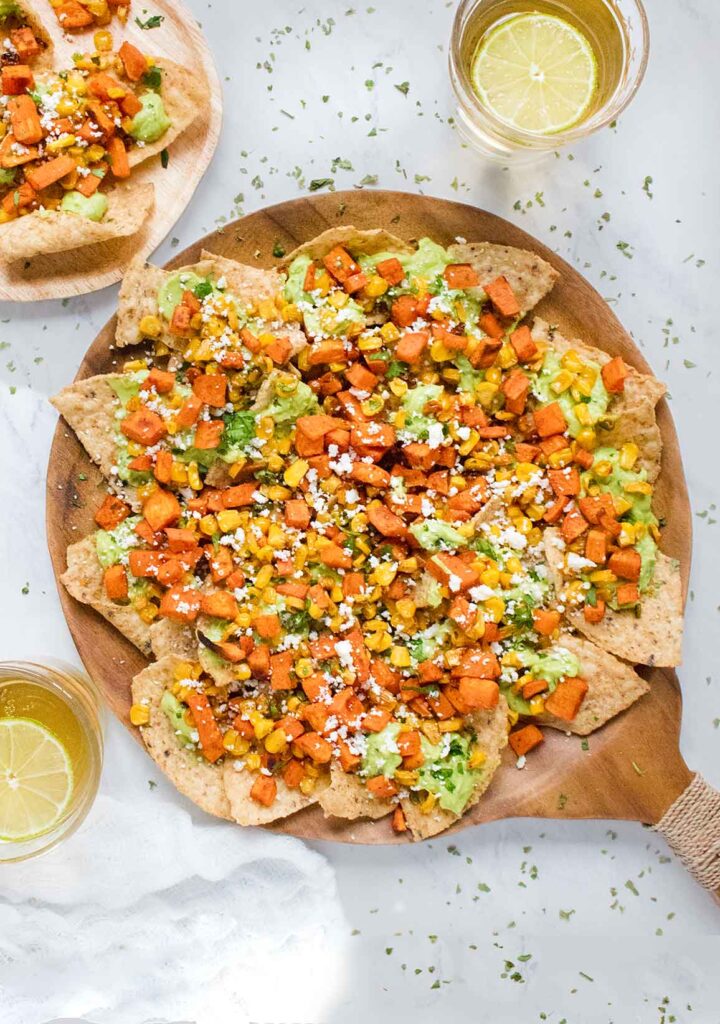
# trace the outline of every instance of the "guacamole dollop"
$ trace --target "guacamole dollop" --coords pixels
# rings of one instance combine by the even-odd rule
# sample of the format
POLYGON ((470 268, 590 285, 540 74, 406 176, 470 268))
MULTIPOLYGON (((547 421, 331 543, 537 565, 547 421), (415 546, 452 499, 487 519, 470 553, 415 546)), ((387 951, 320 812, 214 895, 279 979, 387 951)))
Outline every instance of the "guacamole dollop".
POLYGON ((76 191, 69 191, 64 195, 59 207, 62 211, 82 216, 92 221, 98 222, 102 220, 108 210, 108 200, 105 194, 96 191, 92 196, 87 197, 76 191))
POLYGON ((134 529, 141 518, 140 516, 130 516, 111 531, 99 530, 95 533, 96 552, 99 563, 104 569, 121 562, 127 562, 127 554, 131 548, 136 546, 141 542, 134 529))
POLYGON ((481 771, 470 768, 468 763, 470 742, 468 737, 454 734, 447 750, 441 745, 433 746, 425 736, 421 736, 421 745, 425 761, 418 771, 418 787, 437 796, 439 805, 444 809, 459 815, 465 807, 473 792, 481 771))
POLYGON ((581 666, 578 658, 565 648, 559 646, 539 651, 534 651, 530 649, 524 649, 518 653, 524 665, 534 678, 540 678, 547 681, 552 690, 562 678, 573 678, 579 676, 581 672, 581 666))
POLYGON ((139 98, 142 108, 134 117, 129 128, 129 134, 139 141, 145 143, 153 143, 160 139, 171 126, 172 122, 168 116, 162 98, 155 92, 150 91, 145 93, 139 98))
POLYGON ((400 724, 396 722, 388 724, 381 732, 368 735, 366 749, 362 760, 361 773, 367 777, 375 777, 381 775, 390 778, 403 761, 398 751, 396 739, 400 730, 400 724))
POLYGON ((585 361, 597 373, 590 396, 576 403, 568 389, 558 394, 552 389, 551 384, 562 368, 560 355, 551 349, 546 352, 541 371, 533 376, 531 387, 536 398, 545 405, 556 402, 560 405, 568 425, 568 433, 575 438, 583 428, 574 411, 575 404, 586 404, 592 422, 595 423, 605 416, 610 402, 610 396, 603 383, 600 365, 585 361))
POLYGON ((448 551, 467 546, 469 540, 450 524, 440 520, 423 520, 411 525, 409 529, 412 534, 425 550, 432 551, 448 551))
POLYGON ((198 738, 196 730, 185 720, 185 708, 170 691, 165 691, 160 702, 160 708, 170 721, 174 731, 187 746, 195 746, 198 738))
POLYGON ((406 413, 406 417, 403 431, 419 441, 427 440, 435 433, 444 433, 443 427, 437 419, 422 412, 429 402, 437 400, 443 393, 442 385, 426 384, 409 389, 402 398, 402 405, 406 413))
POLYGON ((443 274, 446 267, 452 262, 446 250, 441 245, 426 237, 419 240, 416 253, 398 253, 390 251, 385 251, 359 258, 359 262, 363 270, 373 271, 378 263, 393 258, 398 259, 402 265, 407 278, 416 277, 431 281, 443 274))
POLYGON ((287 396, 275 395, 271 402, 261 412, 273 418, 276 426, 289 428, 299 417, 318 412, 318 403, 316 395, 308 385, 303 382, 299 381, 293 393, 287 396))
POLYGON ((175 309, 180 302, 184 291, 188 290, 193 291, 200 286, 207 287, 211 282, 190 271, 183 271, 167 278, 158 290, 157 301, 159 311, 166 320, 171 320, 175 309))

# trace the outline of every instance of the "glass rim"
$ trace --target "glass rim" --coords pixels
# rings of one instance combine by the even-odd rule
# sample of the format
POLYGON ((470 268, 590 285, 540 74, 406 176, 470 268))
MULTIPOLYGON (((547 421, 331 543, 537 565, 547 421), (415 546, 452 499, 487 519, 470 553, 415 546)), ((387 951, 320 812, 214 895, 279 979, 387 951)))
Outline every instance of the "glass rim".
POLYGON ((57 692, 67 702, 88 740, 92 765, 87 779, 74 802, 71 797, 69 808, 50 829, 26 840, 0 842, 0 865, 19 862, 44 854, 72 835, 84 821, 94 802, 99 788, 104 757, 104 710, 99 691, 93 680, 82 670, 60 659, 49 657, 44 661, 0 660, 0 687, 13 681, 34 683, 57 692), (81 686, 84 693, 78 692, 81 686))
POLYGON ((495 115, 480 103, 462 59, 460 51, 466 22, 470 12, 489 0, 461 0, 454 18, 449 51, 449 63, 451 83, 461 107, 463 115, 470 120, 477 120, 511 144, 517 144, 526 148, 551 150, 568 143, 579 140, 608 125, 620 116, 635 95, 643 80, 649 60, 650 44, 649 22, 642 0, 600 0, 626 27, 625 38, 637 43, 629 47, 628 66, 611 97, 593 116, 571 128, 548 135, 540 135, 517 128, 495 115), (618 4, 631 7, 638 20, 630 34, 627 17, 618 4))

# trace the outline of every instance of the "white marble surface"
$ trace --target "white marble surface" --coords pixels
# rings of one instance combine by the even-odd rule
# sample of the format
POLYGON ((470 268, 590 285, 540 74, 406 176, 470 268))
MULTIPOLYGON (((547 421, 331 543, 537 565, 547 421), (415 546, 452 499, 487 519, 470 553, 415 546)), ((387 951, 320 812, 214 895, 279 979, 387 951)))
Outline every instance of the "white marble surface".
MULTIPOLYGON (((720 1021, 718 909, 670 856, 661 839, 635 825, 506 821, 414 848, 366 849, 302 843, 213 824, 180 800, 120 727, 110 721, 101 797, 82 831, 63 848, 34 863, 0 870, 0 1023, 33 1024, 66 1017, 101 1024, 248 1022, 472 1021, 607 1024, 720 1021)), ((618 126, 534 168, 508 172, 478 162, 460 147, 448 119, 453 114, 444 61, 454 5, 438 0, 333 0, 189 1, 210 39, 225 86, 226 120, 216 160, 173 235, 181 246, 235 214, 302 194, 312 179, 332 177, 339 189, 376 175, 379 185, 474 202, 518 222, 574 263, 610 301, 669 387, 686 462, 695 521, 695 560, 687 622, 682 746, 688 762, 720 787, 720 687, 714 643, 720 623, 717 426, 720 397, 716 302, 720 223, 717 181, 720 12, 712 0, 649 0, 653 53, 644 87, 618 126)), ((55 417, 46 398, 72 379, 83 352, 114 307, 116 289, 64 303, 5 304, 0 312, 0 649, 2 657, 76 656, 60 612, 44 537, 44 475, 55 417)), ((178 243, 168 239, 156 256, 166 260, 178 243)))

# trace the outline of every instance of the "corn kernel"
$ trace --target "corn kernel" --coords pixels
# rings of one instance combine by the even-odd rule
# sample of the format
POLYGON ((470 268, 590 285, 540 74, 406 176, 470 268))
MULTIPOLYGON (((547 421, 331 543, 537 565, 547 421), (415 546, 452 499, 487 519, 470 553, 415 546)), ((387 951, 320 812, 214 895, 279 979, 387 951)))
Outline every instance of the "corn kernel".
POLYGON ((188 464, 187 471, 187 475, 189 486, 194 490, 198 491, 202 490, 203 484, 201 480, 197 463, 192 461, 188 464))
POLYGON ((436 796, 429 792, 425 799, 420 803, 419 808, 421 812, 426 814, 431 812, 435 806, 436 800, 436 796))
POLYGON ((634 494, 651 495, 653 491, 652 485, 646 481, 637 480, 629 482, 624 485, 624 489, 626 493, 634 494))
POLYGON ((263 740, 274 730, 274 722, 270 719, 260 717, 259 720, 253 723, 253 727, 255 735, 258 740, 263 740))
POLYGON ((475 746, 470 756, 468 764, 471 769, 476 769, 481 767, 486 762, 487 756, 485 752, 476 747, 475 746))
POLYGON ((236 530, 242 525, 243 519, 242 515, 237 510, 222 510, 215 515, 216 522, 221 532, 226 533, 232 532, 236 530))
POLYGON ((250 668, 246 663, 242 663, 235 666, 233 673, 236 679, 240 681, 245 681, 251 677, 252 673, 250 668))
POLYGON ((391 322, 389 321, 380 328, 380 334, 384 341, 390 343, 397 341, 400 337, 400 333, 397 327, 391 322))
POLYGON ((574 374, 567 370, 561 370, 554 378, 550 385, 551 390, 558 395, 567 390, 572 384, 574 380, 574 374))
POLYGON ((278 754, 287 749, 288 743, 285 733, 282 729, 275 729, 265 738, 264 745, 267 752, 273 754, 278 754))
POLYGON ((259 754, 253 751, 247 755, 245 762, 248 769, 252 771, 258 771, 261 766, 261 758, 259 754))
POLYGON ((284 473, 283 478, 285 483, 290 487, 295 488, 305 476, 309 469, 309 463, 303 459, 297 459, 284 473))
POLYGON ((397 646, 392 646, 390 653, 390 662, 395 667, 403 668, 410 667, 411 662, 409 650, 405 647, 397 646))
POLYGON ((200 519, 199 524, 201 532, 207 536, 211 536, 217 532, 218 532, 218 523, 216 517, 213 515, 206 515, 200 519))
POLYGON ((389 288, 388 282, 378 275, 373 275, 369 280, 365 287, 365 294, 371 298, 377 298, 384 294, 389 288))
POLYGON ((148 724, 150 717, 150 710, 146 705, 138 704, 133 704, 130 710, 130 722, 135 726, 140 726, 148 724))
POLYGON ((300 791, 306 796, 312 795, 316 785, 316 780, 311 777, 306 777, 300 780, 299 787, 300 791))
POLYGON ((394 777, 401 785, 410 787, 417 784, 419 780, 419 776, 417 771, 397 769, 394 777))
POLYGON ((408 384, 403 380, 396 378, 389 383, 389 387, 392 393, 397 397, 402 397, 408 391, 408 384))
POLYGON ((403 598, 397 601, 396 606, 397 610, 402 617, 408 619, 412 619, 414 616, 417 609, 415 602, 408 598, 403 598))
POLYGON ((370 576, 370 581, 384 587, 390 586, 397 574, 397 566, 393 563, 383 563, 374 570, 370 576))
POLYGON ((595 477, 602 479, 609 477, 612 473, 613 469, 611 462, 608 460, 601 460, 593 465, 592 470, 595 477))

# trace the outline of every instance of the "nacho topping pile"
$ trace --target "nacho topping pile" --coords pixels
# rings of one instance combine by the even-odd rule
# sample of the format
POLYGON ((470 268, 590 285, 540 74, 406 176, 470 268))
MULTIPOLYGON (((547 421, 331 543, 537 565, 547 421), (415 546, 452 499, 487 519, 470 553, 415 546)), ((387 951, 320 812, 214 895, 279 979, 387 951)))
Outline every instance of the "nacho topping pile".
POLYGON ((286 802, 292 791, 339 814, 337 793, 350 794, 363 815, 390 813, 394 829, 426 835, 445 827, 476 801, 492 777, 511 721, 510 744, 520 760, 544 739, 539 723, 587 733, 620 708, 605 713, 590 691, 596 656, 639 687, 621 706, 642 695, 642 682, 628 666, 570 633, 573 625, 598 627, 606 617, 636 616, 653 587, 659 532, 651 507, 652 489, 636 443, 610 444, 629 373, 621 358, 560 343, 546 325, 522 323, 523 307, 505 274, 489 277, 427 238, 415 250, 366 253, 337 245, 317 258, 301 252, 271 290, 254 299, 213 270, 168 273, 138 326, 153 355, 132 359, 107 379, 116 398, 112 493, 98 510, 95 546, 106 602, 134 612, 144 624, 175 629, 188 657, 162 660, 165 682, 159 711, 141 700, 132 707, 131 721, 144 728, 162 713, 180 745, 246 782, 249 801, 285 814, 303 804, 286 802))
POLYGON ((160 140, 171 126, 162 98, 162 71, 134 46, 125 41, 115 53, 111 34, 106 31, 95 33, 96 52, 76 55, 71 70, 35 73, 30 65, 29 37, 23 50, 17 42, 19 62, 3 65, 1 74, 0 169, 0 224, 39 211, 59 210, 101 222, 108 211, 107 189, 131 176, 132 152, 160 140))
POLYGON ((67 32, 83 31, 93 26, 105 26, 111 23, 113 16, 117 16, 120 23, 126 23, 130 8, 130 0, 48 0, 61 27, 67 32))

